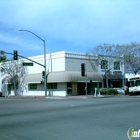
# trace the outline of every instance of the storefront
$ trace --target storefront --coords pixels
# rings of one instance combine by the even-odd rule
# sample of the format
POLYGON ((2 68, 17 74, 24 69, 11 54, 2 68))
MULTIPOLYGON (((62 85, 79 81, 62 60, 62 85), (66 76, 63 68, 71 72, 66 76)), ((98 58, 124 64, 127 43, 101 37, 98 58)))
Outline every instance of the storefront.
POLYGON ((123 86, 123 76, 121 72, 115 72, 112 74, 107 74, 107 76, 108 77, 104 77, 104 87, 106 87, 106 83, 108 80, 108 87, 111 88, 122 88, 123 86), (107 78, 107 81, 106 79, 107 78))
MULTIPOLYGON (((68 71, 62 71, 60 72, 50 72, 47 77, 47 95, 50 96, 62 96, 81 95, 85 95, 86 93, 86 84, 87 86, 87 93, 90 94, 94 94, 95 90, 95 88, 98 88, 99 83, 102 83, 103 77, 102 79, 102 75, 96 72, 89 72, 87 73, 87 77, 82 77, 80 72, 68 71)), ((28 86, 28 91, 23 94, 26 95, 44 95, 44 83, 40 73, 36 74, 31 74, 26 77, 25 82, 27 82, 28 86)))

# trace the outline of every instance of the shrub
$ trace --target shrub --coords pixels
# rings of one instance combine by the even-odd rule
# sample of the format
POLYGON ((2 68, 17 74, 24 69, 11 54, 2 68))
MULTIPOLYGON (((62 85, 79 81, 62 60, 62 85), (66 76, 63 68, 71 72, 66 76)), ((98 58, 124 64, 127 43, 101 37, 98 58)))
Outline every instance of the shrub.
POLYGON ((107 93, 107 89, 100 89, 99 91, 102 95, 106 95, 107 93))
POLYGON ((99 90, 102 95, 114 95, 118 94, 118 93, 117 89, 109 88, 111 89, 101 89, 99 90))

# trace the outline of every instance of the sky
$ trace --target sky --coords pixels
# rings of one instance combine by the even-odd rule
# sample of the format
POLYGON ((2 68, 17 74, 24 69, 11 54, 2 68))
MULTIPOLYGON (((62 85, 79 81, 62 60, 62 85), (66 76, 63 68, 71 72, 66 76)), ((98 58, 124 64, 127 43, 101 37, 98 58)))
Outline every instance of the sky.
POLYGON ((43 41, 38 38, 33 34, 26 31, 19 31, 18 29, 28 30, 38 35, 41 39, 45 40, 46 53, 51 53, 60 51, 64 51, 80 53, 85 53, 97 46, 104 43, 115 44, 128 44, 132 42, 140 43, 140 0, 0 0, 0 50, 7 52, 13 53, 13 50, 17 50, 19 55, 27 57, 33 56, 40 55, 44 53, 44 46, 43 41))

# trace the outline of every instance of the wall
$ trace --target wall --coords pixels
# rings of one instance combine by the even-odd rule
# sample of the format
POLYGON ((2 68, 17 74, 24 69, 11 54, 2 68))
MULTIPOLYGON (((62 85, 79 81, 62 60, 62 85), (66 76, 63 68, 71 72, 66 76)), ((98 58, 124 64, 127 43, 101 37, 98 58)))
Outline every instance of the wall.
MULTIPOLYGON (((111 69, 110 70, 111 74, 112 73, 115 71, 118 72, 116 71, 121 72, 122 72, 123 75, 124 73, 124 64, 125 63, 121 62, 122 61, 121 57, 120 59, 117 59, 114 57, 111 58, 111 57, 107 58, 102 60, 107 60, 108 61, 108 65, 109 65, 107 70, 111 69), (120 61, 120 66, 120 70, 114 70, 114 62, 116 61, 120 61), (110 60, 109 61, 109 59, 110 59, 110 60)), ((105 72, 105 70, 101 69, 101 65, 99 65, 98 68, 99 71, 98 72, 102 74, 106 73, 105 72)), ((101 59, 100 60, 101 62, 101 59)))
MULTIPOLYGON (((59 71, 65 71, 65 52, 61 51, 63 52, 59 52, 48 54, 46 54, 46 71, 52 72, 59 71)), ((42 73, 43 70, 44 72, 44 67, 39 65, 35 63, 34 64, 33 66, 29 66, 27 67, 29 71, 29 74, 38 73, 42 73)), ((28 58, 32 60, 33 60, 43 65, 44 65, 44 55, 40 55, 38 56, 28 58)), ((25 60, 25 62, 30 62, 29 60, 25 60)))
MULTIPOLYGON (((81 71, 81 63, 85 63, 86 67, 86 71, 88 72, 92 72, 95 71, 92 67, 88 57, 86 56, 84 55, 86 54, 67 53, 66 51, 65 60, 65 70, 68 71, 81 71)), ((95 57, 94 59, 96 59, 95 57)), ((94 61, 93 59, 92 61, 94 61)))
MULTIPOLYGON (((74 53, 62 51, 63 52, 59 52, 48 54, 46 54, 46 67, 47 71, 49 68, 49 72, 64 71, 81 71, 81 63, 85 63, 86 65, 86 69, 88 72, 92 72, 95 71, 91 66, 89 59, 85 54, 74 53)), ((43 70, 44 72, 44 67, 43 67, 39 65, 34 63, 34 66, 28 66, 29 72, 29 74, 36 73, 42 73, 43 70)), ((42 55, 38 56, 28 58, 35 61, 36 61, 41 64, 44 65, 44 56, 42 55)), ((25 60, 25 62, 29 62, 31 61, 25 60)), ((97 57, 94 57, 94 59, 97 59, 97 57)), ((92 61, 94 61, 93 59, 92 61)))
POLYGON ((48 95, 51 96, 66 96, 67 90, 67 83, 57 83, 57 89, 48 89, 48 95))
MULTIPOLYGON (((66 87, 66 83, 57 83, 57 89, 47 89, 47 95, 50 96, 66 96, 66 90, 67 92, 66 87)), ((26 92, 25 90, 23 94, 25 96, 45 96, 44 85, 42 84, 38 84, 37 86, 37 90, 29 90, 26 92)))

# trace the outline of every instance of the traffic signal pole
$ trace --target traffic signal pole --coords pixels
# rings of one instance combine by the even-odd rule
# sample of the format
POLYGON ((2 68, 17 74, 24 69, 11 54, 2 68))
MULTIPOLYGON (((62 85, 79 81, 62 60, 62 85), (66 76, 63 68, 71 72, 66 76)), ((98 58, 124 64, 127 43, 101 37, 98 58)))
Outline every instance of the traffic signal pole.
POLYGON ((86 97, 87 95, 87 89, 88 91, 87 84, 87 79, 88 81, 87 76, 87 65, 85 65, 86 69, 85 67, 85 73, 86 85, 86 97))
MULTIPOLYGON (((22 57, 20 58, 24 58, 30 61, 39 65, 43 67, 45 67, 45 66, 35 61, 21 55, 20 56, 17 52, 17 56, 22 57)), ((4 52, 3 53, 2 55, 7 54, 13 55, 15 54, 7 52, 1 51, 0 52, 4 52)))

